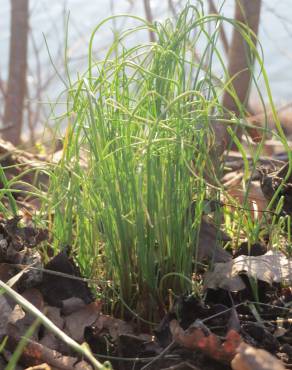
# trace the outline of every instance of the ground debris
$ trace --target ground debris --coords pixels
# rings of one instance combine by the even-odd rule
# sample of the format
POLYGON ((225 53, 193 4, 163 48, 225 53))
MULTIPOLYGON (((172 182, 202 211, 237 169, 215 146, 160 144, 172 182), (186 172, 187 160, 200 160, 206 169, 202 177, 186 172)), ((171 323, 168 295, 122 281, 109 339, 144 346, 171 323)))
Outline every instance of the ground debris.
MULTIPOLYGON (((281 186, 280 192, 277 197, 278 202, 281 196, 285 197, 284 198, 282 213, 288 215, 292 215, 292 174, 289 175, 288 179, 286 179, 289 169, 289 161, 280 168, 275 171, 270 171, 267 168, 263 167, 259 169, 260 171, 261 186, 264 196, 270 202, 278 188, 281 186)), ((277 204, 277 200, 274 204, 275 205, 277 204)))
POLYGON ((181 363, 166 368, 160 369, 163 370, 200 370, 197 366, 190 364, 192 363, 186 362, 181 362, 181 363))
POLYGON ((273 356, 265 350, 255 348, 245 343, 241 343, 236 350, 236 354, 234 358, 231 363, 232 369, 235 370, 285 370, 285 368, 280 360, 273 356))
POLYGON ((213 271, 206 273, 204 282, 205 288, 214 289, 222 288, 231 291, 238 291, 246 289, 246 285, 239 275, 244 274, 254 279, 263 281, 271 285, 274 283, 281 283, 291 285, 292 283, 292 259, 287 258, 282 252, 269 250, 265 255, 255 256, 249 256, 241 255, 230 261, 225 263, 216 263, 213 271))
POLYGON ((266 209, 268 204, 268 202, 263 193, 260 186, 260 182, 251 182, 248 188, 248 192, 243 189, 242 183, 231 186, 226 189, 227 191, 228 197, 225 197, 224 201, 228 203, 228 207, 233 211, 240 207, 246 204, 245 209, 249 211, 253 219, 261 219, 265 214, 266 209), (230 195, 240 206, 229 204, 230 203, 228 199, 230 195))
MULTIPOLYGON (((18 197, 24 195, 24 193, 31 189, 30 184, 37 186, 48 183, 48 176, 46 172, 41 170, 46 167, 46 158, 17 148, 11 143, 0 139, 0 163, 2 167, 8 180, 18 177, 20 181, 18 181, 12 185, 12 188, 23 191, 23 194, 19 193, 14 196, 18 197)), ((0 188, 4 185, 0 183, 0 188)))
POLYGON ((52 369, 48 364, 44 363, 42 364, 26 368, 25 370, 52 370, 52 369))
POLYGON ((87 284, 80 279, 77 280, 69 277, 81 277, 80 271, 69 254, 69 248, 65 248, 59 254, 52 258, 50 262, 45 266, 45 270, 51 270, 52 274, 44 273, 43 279, 40 288, 44 296, 45 300, 48 304, 53 306, 62 307, 64 300, 74 297, 80 298, 84 303, 89 304, 94 300, 91 292, 87 284), (60 276, 58 273, 64 274, 60 276), (54 271, 57 274, 53 274, 54 271))
POLYGON ((42 272, 40 271, 43 266, 41 255, 36 248, 40 243, 48 239, 48 230, 36 228, 32 226, 23 226, 19 224, 21 219, 20 215, 8 220, 0 219, 0 276, 3 281, 7 281, 11 276, 15 275, 17 271, 14 265, 33 265, 36 269, 30 269, 23 274, 17 283, 19 289, 24 290, 36 286, 42 279, 42 272))
MULTIPOLYGON (((67 250, 52 259, 46 268, 54 274, 54 269, 64 274, 63 277, 51 275, 49 280, 44 279, 45 274, 39 274, 39 280, 33 282, 38 288, 25 288, 25 284, 20 284, 22 277, 30 271, 40 270, 45 272, 44 268, 31 269, 19 273, 11 278, 12 273, 18 270, 13 263, 13 259, 7 264, 7 254, 3 253, 2 258, 5 262, 0 263, 0 274, 3 279, 14 286, 15 290, 21 291, 22 296, 48 317, 56 326, 65 331, 69 331, 71 336, 75 338, 81 343, 84 339, 83 333, 86 327, 97 321, 101 311, 101 302, 95 302, 86 305, 85 301, 90 301, 92 296, 87 284, 83 282, 78 269, 71 258, 67 257, 67 250), (42 292, 51 292, 53 306, 48 305, 42 292), (54 291, 52 284, 64 290, 59 297, 56 293, 53 300, 54 291), (71 277, 80 277, 80 281, 72 280, 71 277), (69 281, 73 285, 66 291, 69 281), (76 299, 80 294, 83 300, 76 299), (65 302, 62 298, 66 298, 65 302)), ((42 326, 38 326, 34 331, 24 349, 19 362, 23 366, 38 366, 43 363, 53 369, 88 370, 93 368, 87 362, 81 361, 76 357, 72 356, 72 350, 51 332, 42 326)), ((1 340, 8 338, 5 347, 5 356, 0 357, 6 363, 10 361, 11 355, 15 350, 18 343, 35 323, 36 317, 23 309, 20 305, 16 304, 10 296, 0 295, 0 313, 1 323, 0 328, 1 340)), ((38 232, 29 228, 18 227, 19 217, 5 222, 0 221, 0 229, 7 246, 15 247, 16 252, 25 251, 29 256, 33 251, 33 246, 43 240, 43 236, 38 238, 38 232)), ((24 264, 27 260, 15 260, 24 264)))
MULTIPOLYGON (((16 304, 8 319, 7 328, 7 333, 9 337, 13 338, 14 341, 19 341, 23 335, 25 335, 26 331, 32 326, 36 318, 31 314, 24 311, 21 306, 16 304)), ((22 294, 24 298, 28 300, 36 307, 43 313, 44 307, 44 303, 43 298, 40 292, 36 289, 29 289, 22 294)), ((38 340, 38 331, 35 331, 31 338, 34 340, 38 340)))
MULTIPOLYGON (((28 340, 28 342, 23 352, 22 357, 22 363, 32 365, 30 364, 38 365, 42 363, 46 363, 51 366, 58 369, 63 370, 74 370, 78 369, 78 358, 69 356, 65 356, 60 353, 32 340, 28 340)), ((92 370, 92 368, 89 364, 85 364, 88 366, 83 368, 85 370, 92 370)))
POLYGON ((201 222, 199 236, 197 257, 197 261, 212 260, 216 262, 224 262, 228 261, 232 258, 230 254, 221 247, 220 242, 225 243, 230 240, 227 234, 222 231, 207 218, 203 217, 201 222))
POLYGON ((8 301, 4 295, 0 295, 0 337, 1 339, 6 335, 7 331, 7 323, 8 319, 11 314, 12 310, 13 310, 8 301))
POLYGON ((35 228, 31 226, 18 226, 21 219, 20 215, 8 220, 0 220, 0 262, 17 263, 21 264, 25 264, 25 259, 28 259, 28 254, 31 253, 27 250, 38 246, 42 242, 48 239, 48 234, 47 230, 35 228))
POLYGON ((65 326, 64 331, 71 337, 78 342, 81 343, 84 341, 84 334, 85 328, 95 324, 101 314, 101 306, 102 306, 101 302, 97 301, 89 304, 65 317, 65 326))
POLYGON ((173 338, 175 342, 182 345, 187 348, 191 350, 199 349, 215 360, 225 363, 230 363, 235 356, 236 350, 239 344, 242 340, 241 336, 234 330, 229 330, 223 343, 219 338, 219 337, 210 332, 208 328, 198 321, 189 327, 186 331, 182 329, 177 320, 172 320, 170 323, 170 328, 173 338))

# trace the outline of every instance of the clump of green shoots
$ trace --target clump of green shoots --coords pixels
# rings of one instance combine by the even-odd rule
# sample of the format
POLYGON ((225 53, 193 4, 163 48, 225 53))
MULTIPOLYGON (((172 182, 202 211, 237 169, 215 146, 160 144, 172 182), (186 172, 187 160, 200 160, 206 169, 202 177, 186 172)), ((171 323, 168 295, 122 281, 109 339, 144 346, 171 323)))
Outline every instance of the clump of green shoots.
POLYGON ((177 295, 192 289, 191 277, 196 265, 196 255, 199 231, 206 197, 218 199, 218 181, 211 192, 208 188, 206 178, 216 178, 219 170, 212 165, 212 152, 214 145, 214 137, 211 122, 215 116, 224 115, 219 101, 224 85, 212 72, 214 60, 226 74, 226 69, 216 45, 220 23, 223 18, 204 15, 202 9, 188 5, 174 22, 157 23, 151 26, 138 17, 131 17, 139 23, 137 28, 125 31, 118 36, 102 61, 95 61, 93 54, 94 39, 99 35, 100 27, 111 21, 112 17, 101 23, 95 30, 90 41, 88 70, 68 89, 68 125, 64 142, 64 157, 51 173, 51 182, 46 210, 54 214, 51 226, 55 239, 55 248, 68 244, 73 246, 77 261, 85 274, 108 282, 124 303, 145 318, 153 320, 157 312, 165 307, 165 298, 170 288, 177 295), (150 26, 157 42, 127 47, 127 41, 137 32, 146 31, 150 26), (198 43, 203 51, 199 60, 196 49, 198 43), (189 209, 193 199, 195 206, 194 218, 189 209), (215 24, 214 31, 210 34, 208 28, 210 23, 215 24))

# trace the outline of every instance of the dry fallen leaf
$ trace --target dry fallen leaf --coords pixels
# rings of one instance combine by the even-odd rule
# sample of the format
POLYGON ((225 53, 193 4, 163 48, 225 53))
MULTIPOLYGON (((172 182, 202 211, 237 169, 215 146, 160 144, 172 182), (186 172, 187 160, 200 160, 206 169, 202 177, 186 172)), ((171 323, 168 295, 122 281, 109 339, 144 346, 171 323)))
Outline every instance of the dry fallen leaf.
MULTIPOLYGON (((247 200, 245 208, 248 209, 254 219, 261 219, 268 204, 268 203, 263 193, 259 182, 251 182, 248 190, 248 194, 246 195, 246 191, 242 188, 242 184, 238 184, 235 186, 228 188, 227 191, 228 195, 229 195, 237 201, 240 206, 244 206, 245 197, 247 196, 247 200)), ((228 198, 223 201, 229 202, 228 198)), ((233 209, 231 205, 231 212, 233 209)))
POLYGON ((26 368, 25 370, 52 370, 52 369, 48 364, 44 363, 42 364, 26 368))
MULTIPOLYGON (((14 276, 17 274, 16 270, 13 265, 4 263, 1 263, 0 266, 0 279, 4 282, 6 282, 14 276)), ((0 242, 1 244, 1 240, 0 242)))
POLYGON ((84 331, 86 327, 92 325, 99 317, 101 313, 101 307, 102 305, 100 301, 96 301, 89 304, 79 310, 74 312, 70 315, 65 318, 65 332, 74 339, 80 343, 84 341, 84 331))
POLYGON ((237 353, 231 363, 231 365, 233 370, 285 370, 285 368, 279 360, 266 351, 261 349, 257 349, 245 343, 241 343, 237 349, 237 353))
POLYGON ((62 311, 61 309, 62 314, 66 316, 71 314, 76 311, 80 310, 82 308, 86 305, 82 299, 77 297, 71 297, 67 299, 62 301, 61 303, 62 307, 62 311))
POLYGON ((278 251, 268 251, 266 254, 258 256, 250 256, 242 255, 226 263, 216 263, 212 272, 206 273, 204 282, 205 288, 217 289, 220 288, 232 291, 239 291, 245 289, 246 287, 239 275, 241 273, 245 273, 246 275, 255 279, 263 281, 269 284, 275 283, 292 284, 292 259, 288 259, 284 254, 278 251))
MULTIPOLYGON (((43 336, 40 340, 39 343, 54 350, 60 350, 60 346, 63 342, 52 333, 53 332, 45 328, 44 329, 43 336)), ((61 317, 59 308, 50 306, 47 306, 45 310, 46 315, 56 326, 62 330, 64 326, 64 319, 61 317)))
POLYGON ((82 281, 82 279, 69 279, 68 274, 77 277, 81 277, 80 271, 70 254, 70 247, 65 247, 60 253, 55 256, 45 265, 45 269, 62 273, 68 276, 62 276, 51 274, 44 274, 40 288, 43 294, 45 300, 49 305, 61 307, 63 301, 74 296, 82 299, 87 304, 93 302, 93 295, 86 282, 82 281))
POLYGON ((0 295, 0 338, 4 338, 2 337, 6 335, 6 329, 7 323, 12 311, 12 309, 4 295, 0 295))
POLYGON ((229 330, 223 343, 217 336, 210 332, 208 330, 202 323, 198 322, 191 326, 187 330, 183 330, 177 321, 178 320, 172 320, 169 327, 175 342, 191 350, 199 349, 210 357, 218 361, 225 363, 230 363, 234 357, 237 349, 242 340, 240 335, 234 330, 229 330))
POLYGON ((231 255, 220 246, 219 242, 221 241, 225 242, 231 239, 222 231, 209 221, 207 217, 203 217, 200 227, 198 246, 198 250, 196 258, 197 261, 202 261, 207 259, 211 259, 215 262, 225 262, 231 260, 231 255))
POLYGON ((113 317, 108 315, 100 315, 100 316, 94 324, 93 326, 95 327, 98 332, 99 335, 103 334, 108 333, 114 341, 117 340, 120 335, 129 334, 133 334, 133 328, 131 325, 124 321, 113 317))
MULTIPOLYGON (((22 306, 16 304, 8 319, 7 326, 7 335, 12 338, 17 342, 26 332, 32 325, 35 321, 35 316, 32 314, 23 310, 22 306)), ((44 303, 43 298, 39 290, 35 289, 36 288, 32 288, 25 291, 22 296, 29 301, 37 308, 42 312, 44 308, 44 303)), ((38 329, 32 334, 31 339, 38 341, 38 329)))

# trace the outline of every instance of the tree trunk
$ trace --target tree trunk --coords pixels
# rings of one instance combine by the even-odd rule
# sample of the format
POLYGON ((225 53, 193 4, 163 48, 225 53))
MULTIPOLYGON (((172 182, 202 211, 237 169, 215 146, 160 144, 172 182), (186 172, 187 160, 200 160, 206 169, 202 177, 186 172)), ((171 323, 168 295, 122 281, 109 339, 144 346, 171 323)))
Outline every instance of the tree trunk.
MULTIPOLYGON (((153 17, 151 7, 150 0, 144 0, 144 8, 147 21, 151 24, 153 23, 153 17)), ((151 42, 155 42, 155 37, 154 33, 150 28, 149 31, 149 37, 151 42)))
MULTIPOLYGON (((251 70, 253 63, 248 45, 240 33, 234 28, 232 40, 229 48, 228 59, 229 62, 228 69, 229 78, 232 79, 232 85, 241 104, 247 106, 251 81, 251 70)), ((236 0, 235 17, 236 21, 244 23, 257 35, 259 25, 261 4, 261 0, 236 0)), ((223 154, 222 153, 229 143, 231 139, 228 134, 226 129, 226 125, 220 124, 216 124, 215 127, 216 141, 219 147, 219 154, 223 154)), ((228 111, 232 111, 236 116, 240 116, 240 109, 234 98, 225 90, 223 97, 223 105, 228 111)), ((238 129, 237 135, 241 138, 241 133, 238 129)), ((255 45, 256 43, 256 38, 252 38, 255 45)))
POLYGON ((3 133, 4 139, 11 141, 14 145, 18 145, 20 142, 23 117, 23 108, 26 91, 27 54, 28 35, 29 25, 28 19, 29 17, 29 0, 11 0, 10 50, 9 61, 9 72, 3 120, 4 127, 8 128, 3 133))

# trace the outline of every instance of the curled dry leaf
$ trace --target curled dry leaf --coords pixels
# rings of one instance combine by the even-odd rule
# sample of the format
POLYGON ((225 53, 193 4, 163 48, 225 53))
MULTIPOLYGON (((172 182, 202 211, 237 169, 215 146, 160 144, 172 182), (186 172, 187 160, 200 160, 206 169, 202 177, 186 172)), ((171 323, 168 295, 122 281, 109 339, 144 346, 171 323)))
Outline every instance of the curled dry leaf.
POLYGON ((232 291, 239 291, 245 289, 246 287, 243 281, 238 274, 243 273, 252 278, 263 281, 269 284, 275 283, 292 284, 292 259, 288 259, 284 254, 278 251, 268 251, 266 254, 258 256, 248 256, 242 255, 228 262, 215 264, 213 272, 207 272, 204 281, 205 288, 217 289, 220 288, 232 291))
POLYGON ((266 351, 261 349, 257 349, 245 343, 241 343, 237 349, 237 353, 231 363, 232 369, 235 370, 285 370, 285 368, 279 360, 266 351))
POLYGON ((178 320, 172 320, 170 323, 170 330, 175 341, 177 343, 191 350, 199 349, 210 357, 218 361, 225 363, 230 363, 235 356, 236 350, 242 340, 240 336, 237 332, 233 330, 229 330, 226 337, 225 341, 223 342, 215 335, 208 330, 202 323, 198 322, 191 326, 185 331, 181 327, 177 321, 178 320))

